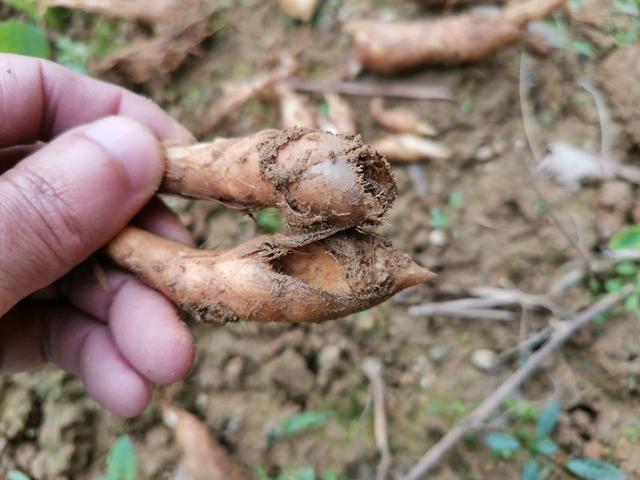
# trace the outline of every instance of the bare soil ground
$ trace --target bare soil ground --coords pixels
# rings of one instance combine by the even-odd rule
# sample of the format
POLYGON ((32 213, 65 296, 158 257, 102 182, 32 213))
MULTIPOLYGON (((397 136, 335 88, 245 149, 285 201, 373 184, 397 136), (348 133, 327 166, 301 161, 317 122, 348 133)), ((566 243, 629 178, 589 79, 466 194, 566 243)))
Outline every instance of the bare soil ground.
MULTIPOLYGON (((586 252, 597 257, 612 234, 625 225, 640 222, 636 185, 613 179, 572 190, 545 177, 537 178, 546 200, 539 200, 523 165, 534 162, 523 131, 519 96, 521 47, 514 47, 477 66, 419 71, 395 80, 448 86, 455 94, 456 102, 389 100, 387 104, 407 106, 433 122, 455 154, 451 161, 419 164, 429 186, 429 195, 419 196, 404 166, 393 167, 401 194, 381 233, 439 275, 436 281, 369 311, 326 324, 312 326, 236 324, 218 328, 193 324, 199 350, 196 365, 187 379, 170 390, 177 402, 205 421, 239 461, 274 472, 309 464, 319 473, 332 470, 349 478, 373 478, 378 460, 368 402, 368 381, 360 367, 366 356, 381 359, 387 390, 387 410, 394 472, 406 472, 421 454, 519 365, 517 355, 486 372, 471 362, 473 352, 484 348, 499 353, 516 346, 520 339, 561 318, 538 310, 511 322, 438 317, 416 318, 407 315, 408 305, 467 296, 469 290, 478 287, 510 288, 547 296, 570 314, 595 300, 583 282, 554 294, 552 287, 580 257, 548 216, 551 210, 586 252), (325 428, 269 445, 266 433, 292 414, 315 410, 335 412, 325 428), (442 233, 432 234, 433 208, 442 210, 452 224, 442 233), (462 195, 461 206, 451 206, 451 194, 462 195)), ((314 78, 335 78, 347 62, 349 41, 340 31, 341 21, 359 17, 409 18, 427 14, 413 2, 372 0, 326 1, 311 26, 288 21, 274 3, 250 0, 229 3, 216 15, 217 29, 175 73, 155 78, 135 87, 152 97, 193 130, 219 96, 223 82, 243 80, 273 64, 282 50, 299 50, 302 69, 314 78)), ((156 400, 141 417, 125 421, 104 412, 86 396, 79 381, 56 370, 43 371, 0 378, 0 477, 15 467, 39 479, 94 478, 103 471, 106 454, 119 433, 131 434, 146 478, 171 478, 179 457, 170 431, 163 425, 156 400)), ((638 377, 640 373, 639 319, 621 311, 581 333, 516 395, 540 408, 554 394, 561 400, 563 411, 556 439, 564 455, 607 459, 620 466, 629 478, 640 478, 640 430, 638 377)), ((586 78, 602 88, 614 118, 613 155, 626 164, 640 163, 640 44, 618 45, 609 25, 629 25, 607 0, 586 1, 567 22, 572 38, 590 43, 594 56, 582 56, 575 47, 557 49, 547 56, 529 55, 532 76, 530 98, 537 127, 532 140, 544 148, 552 140, 562 140, 596 152, 600 149, 599 119, 592 97, 576 83, 586 78)), ((258 231, 252 220, 235 211, 207 203, 168 198, 203 247, 232 247, 258 231)), ((462 443, 432 479, 518 479, 526 456, 497 460, 479 439, 462 443)), ((280 125, 277 108, 267 101, 252 100, 215 131, 202 136, 238 135, 280 125)), ((366 142, 383 134, 370 117, 368 97, 347 97, 358 113, 359 128, 366 142)), ((94 20, 79 14, 71 32, 76 40, 90 40, 94 20)), ((486 431, 511 427, 504 414, 491 420, 486 431)), ((128 85, 127 78, 110 72, 104 77, 128 85)), ((130 37, 138 27, 120 27, 119 34, 130 37)), ((548 479, 570 478, 557 469, 548 479)))

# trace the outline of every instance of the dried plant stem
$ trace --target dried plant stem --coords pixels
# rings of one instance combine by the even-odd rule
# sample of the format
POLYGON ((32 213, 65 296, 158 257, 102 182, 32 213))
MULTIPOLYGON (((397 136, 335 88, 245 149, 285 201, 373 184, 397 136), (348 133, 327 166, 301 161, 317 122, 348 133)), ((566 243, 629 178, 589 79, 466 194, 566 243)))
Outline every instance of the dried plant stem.
POLYGON ((454 96, 450 89, 446 87, 433 85, 420 85, 397 82, 340 81, 319 81, 300 79, 295 78, 286 82, 289 87, 295 90, 308 92, 321 93, 334 93, 359 96, 407 98, 422 100, 431 100, 454 101, 454 96))
POLYGON ((588 324, 598 315, 608 310, 620 302, 635 289, 629 285, 621 294, 610 294, 600 300, 556 330, 544 346, 532 354, 526 362, 505 381, 473 411, 463 419, 431 448, 426 453, 402 480, 418 480, 423 478, 440 464, 445 457, 465 436, 469 432, 475 430, 493 414, 497 411, 503 401, 525 382, 532 374, 538 370, 544 361, 579 330, 588 324))
POLYGON ((379 360, 372 358, 368 358, 363 363, 362 368, 365 374, 369 379, 371 383, 371 390, 373 399, 374 415, 374 430, 375 442, 381 456, 376 475, 376 480, 386 480, 391 463, 391 456, 388 438, 388 433, 385 400, 385 388, 384 381, 382 377, 382 366, 379 360))

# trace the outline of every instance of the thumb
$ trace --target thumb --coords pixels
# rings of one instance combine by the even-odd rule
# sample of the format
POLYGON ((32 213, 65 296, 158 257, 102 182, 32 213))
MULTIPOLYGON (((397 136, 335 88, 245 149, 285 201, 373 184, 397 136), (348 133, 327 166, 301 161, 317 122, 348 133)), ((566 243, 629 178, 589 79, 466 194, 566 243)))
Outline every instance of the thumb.
POLYGON ((0 177, 0 316, 27 295, 52 283, 83 261, 117 234, 151 197, 160 184, 164 168, 163 153, 158 140, 150 130, 135 121, 122 117, 109 117, 69 131, 23 161, 0 177))

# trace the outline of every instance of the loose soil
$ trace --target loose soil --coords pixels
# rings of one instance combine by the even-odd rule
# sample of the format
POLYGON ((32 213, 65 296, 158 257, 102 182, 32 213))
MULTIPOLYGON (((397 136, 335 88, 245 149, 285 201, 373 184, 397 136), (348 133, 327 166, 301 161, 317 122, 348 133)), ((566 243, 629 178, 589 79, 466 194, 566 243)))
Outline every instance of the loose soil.
MULTIPOLYGON (((455 153, 452 161, 420 164, 430 192, 419 196, 404 165, 394 167, 400 194, 384 224, 376 230, 439 275, 436 281, 400 296, 375 309, 326 324, 300 325, 234 323, 221 327, 193 324, 199 354, 191 375, 169 390, 176 402, 203 419, 240 462, 275 473, 306 464, 321 472, 332 470, 349 478, 373 479, 378 460, 368 399, 368 380, 360 368, 365 357, 376 357, 384 364, 393 472, 406 472, 421 454, 519 365, 516 358, 491 371, 479 370, 470 360, 478 348, 501 352, 515 346, 521 337, 561 319, 533 311, 518 322, 409 317, 408 305, 465 296, 468 290, 477 287, 514 288, 552 298, 567 315, 593 302, 593 297, 581 282, 554 295, 550 289, 573 268, 579 256, 548 216, 550 208, 585 251, 598 255, 612 234, 625 225, 640 222, 636 187, 614 179, 571 190, 547 178, 538 178, 546 203, 536 196, 522 161, 533 162, 525 137, 519 105, 519 72, 522 47, 514 47, 479 65, 460 68, 426 69, 393 80, 449 86, 455 94, 456 102, 389 100, 387 105, 410 108, 432 122, 455 153), (322 429, 270 445, 266 433, 297 412, 332 410, 332 420, 322 429), (434 235, 431 220, 436 207, 448 217, 452 227, 434 235), (454 209, 449 202, 452 193, 463 194, 462 206, 454 209)), ((413 2, 374 0, 326 1, 312 26, 297 25, 284 17, 274 3, 251 0, 228 3, 216 16, 216 31, 174 74, 154 76, 137 86, 119 72, 106 72, 103 77, 135 88, 153 98, 195 132, 226 82, 239 82, 272 66, 282 50, 299 49, 301 70, 318 79, 334 78, 348 68, 348 38, 340 33, 340 23, 360 17, 401 18, 429 15, 413 2)), ((142 470, 147 478, 171 478, 180 458, 170 431, 161 422, 158 400, 168 392, 159 388, 150 407, 138 418, 124 421, 102 410, 86 396, 78 380, 51 368, 0 379, 0 478, 15 467, 38 479, 90 479, 104 472, 105 457, 118 434, 129 433, 135 442, 142 470)), ((563 411, 556 439, 565 455, 606 459, 620 465, 630 479, 640 478, 640 430, 638 377, 640 373, 640 321, 620 311, 578 335, 515 395, 540 407, 554 394, 561 400, 563 411)), ((595 152, 599 150, 599 121, 593 99, 576 82, 588 78, 603 88, 614 119, 613 156, 628 164, 640 163, 639 43, 620 48, 608 27, 631 24, 605 0, 590 0, 568 23, 573 39, 588 40, 597 53, 590 59, 569 48, 555 50, 548 56, 532 56, 531 100, 537 127, 532 140, 542 147, 559 139, 595 152)), ((252 220, 237 211, 205 202, 170 197, 166 199, 190 228, 201 246, 227 249, 259 233, 252 220)), ((526 458, 522 453, 507 461, 496 460, 480 440, 461 443, 432 479, 518 479, 526 458)), ((251 100, 218 128, 202 138, 243 135, 278 126, 278 107, 266 101, 251 100)), ((359 127, 365 141, 374 141, 384 133, 369 115, 369 98, 348 97, 358 114, 359 127)), ((70 33, 76 40, 88 41, 95 19, 75 12, 70 33)), ((147 32, 136 25, 117 30, 129 40, 147 32)), ((491 420, 486 431, 509 425, 503 414, 491 420)), ((548 479, 568 478, 558 470, 548 479)))

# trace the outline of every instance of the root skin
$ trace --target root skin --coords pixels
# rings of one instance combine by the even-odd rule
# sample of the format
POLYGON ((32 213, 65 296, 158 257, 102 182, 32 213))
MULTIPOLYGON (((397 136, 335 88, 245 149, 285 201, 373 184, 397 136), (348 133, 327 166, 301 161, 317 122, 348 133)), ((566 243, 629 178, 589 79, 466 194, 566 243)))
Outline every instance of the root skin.
POLYGON ((470 63, 484 60, 503 48, 519 41, 524 27, 528 22, 545 17, 565 4, 567 0, 530 0, 524 3, 519 3, 505 7, 498 16, 483 16, 468 14, 450 16, 435 20, 403 22, 358 21, 347 24, 346 29, 352 35, 356 54, 365 68, 381 73, 390 74, 424 65, 454 65, 470 63))
POLYGON ((217 200, 231 206, 248 210, 275 205, 282 210, 285 221, 289 226, 300 229, 348 228, 354 226, 379 224, 396 197, 396 186, 388 164, 382 155, 363 143, 358 136, 340 135, 300 128, 284 130, 267 130, 247 137, 231 139, 219 139, 210 143, 188 146, 167 148, 167 169, 162 189, 166 192, 194 198, 217 200))
POLYGON ((433 274, 415 263, 406 255, 391 248, 388 242, 378 237, 351 230, 320 239, 321 234, 303 234, 291 236, 260 236, 226 252, 213 252, 193 249, 133 227, 128 227, 107 246, 107 253, 118 265, 136 274, 147 284, 164 294, 197 320, 221 324, 241 319, 251 321, 318 322, 337 318, 373 307, 403 289, 426 282, 433 274))

